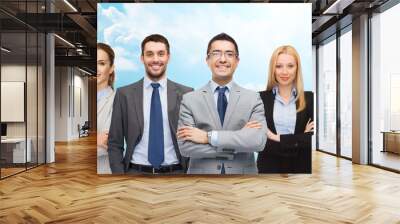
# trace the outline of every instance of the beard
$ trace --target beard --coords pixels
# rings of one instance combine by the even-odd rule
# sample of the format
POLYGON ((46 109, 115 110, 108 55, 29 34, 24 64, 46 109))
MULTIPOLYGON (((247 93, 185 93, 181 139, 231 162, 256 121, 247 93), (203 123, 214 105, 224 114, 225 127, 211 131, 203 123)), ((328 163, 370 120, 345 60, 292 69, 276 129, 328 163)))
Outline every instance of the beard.
POLYGON ((157 73, 154 73, 150 70, 152 69, 146 68, 148 67, 145 68, 147 76, 151 79, 157 79, 155 80, 159 79, 165 75, 166 69, 166 65, 161 71, 157 73))

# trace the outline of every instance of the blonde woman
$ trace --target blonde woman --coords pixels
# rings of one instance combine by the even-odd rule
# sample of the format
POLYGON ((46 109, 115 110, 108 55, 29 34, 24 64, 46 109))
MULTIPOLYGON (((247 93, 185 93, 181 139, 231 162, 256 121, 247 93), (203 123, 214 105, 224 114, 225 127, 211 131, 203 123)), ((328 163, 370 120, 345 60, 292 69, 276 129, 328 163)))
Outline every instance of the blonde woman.
POLYGON ((97 46, 97 134, 97 174, 111 174, 111 171, 109 163, 109 158, 107 149, 108 139, 108 133, 111 121, 111 118, 115 93, 113 86, 115 78, 114 65, 114 60, 115 56, 114 52, 110 46, 106 44, 102 43, 98 43, 97 46))
POLYGON ((313 93, 304 91, 302 72, 300 59, 299 55, 294 47, 287 45, 278 47, 273 53, 270 62, 267 87, 265 91, 260 92, 265 108, 265 112, 268 128, 267 135, 268 141, 263 151, 258 154, 257 164, 259 173, 311 173, 311 136, 314 128, 313 117, 313 93))

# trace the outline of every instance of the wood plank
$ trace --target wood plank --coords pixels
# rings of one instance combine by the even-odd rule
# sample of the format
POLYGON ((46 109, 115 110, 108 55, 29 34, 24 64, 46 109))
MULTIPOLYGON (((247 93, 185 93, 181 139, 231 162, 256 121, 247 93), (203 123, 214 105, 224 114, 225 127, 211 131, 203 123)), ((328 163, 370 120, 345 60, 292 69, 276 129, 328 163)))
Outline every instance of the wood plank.
POLYGON ((400 223, 400 175, 373 167, 353 164, 349 161, 318 152, 313 152, 313 175, 292 175, 228 176, 173 176, 163 177, 141 176, 100 176, 96 174, 96 142, 95 135, 81 140, 56 144, 56 163, 42 166, 0 181, 0 223, 144 223, 400 223))

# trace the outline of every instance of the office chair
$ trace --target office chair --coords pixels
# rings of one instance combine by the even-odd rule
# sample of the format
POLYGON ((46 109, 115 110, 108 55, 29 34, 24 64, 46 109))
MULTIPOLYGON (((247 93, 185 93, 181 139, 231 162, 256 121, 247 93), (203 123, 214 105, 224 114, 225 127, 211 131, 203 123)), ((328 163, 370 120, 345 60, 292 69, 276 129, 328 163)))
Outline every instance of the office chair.
POLYGON ((84 125, 83 125, 80 127, 79 123, 78 125, 79 135, 79 139, 81 137, 87 137, 89 134, 90 125, 89 121, 85 121, 84 125))

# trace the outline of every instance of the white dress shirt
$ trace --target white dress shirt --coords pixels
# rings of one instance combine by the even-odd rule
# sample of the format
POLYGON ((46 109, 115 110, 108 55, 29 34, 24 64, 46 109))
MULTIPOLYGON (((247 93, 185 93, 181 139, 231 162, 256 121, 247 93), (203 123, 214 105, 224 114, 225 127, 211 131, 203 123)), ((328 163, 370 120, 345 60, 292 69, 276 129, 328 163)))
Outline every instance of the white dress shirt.
MULTIPOLYGON (((139 143, 137 144, 133 154, 131 162, 135 164, 146 165, 151 165, 148 159, 148 152, 149 130, 150 120, 151 98, 153 90, 151 84, 156 82, 151 80, 145 75, 143 83, 143 108, 144 124, 143 135, 139 143)), ((167 91, 167 80, 164 76, 164 78, 158 81, 160 85, 159 90, 160 97, 162 110, 163 123, 164 145, 164 162, 160 165, 166 165, 177 164, 179 163, 173 143, 170 128, 168 116, 167 91)))
MULTIPOLYGON (((217 109, 218 107, 218 97, 219 93, 217 89, 219 87, 227 87, 225 94, 227 101, 227 103, 229 103, 229 99, 231 88, 232 90, 232 85, 233 81, 231 81, 227 84, 223 86, 218 85, 217 83, 212 80, 211 79, 210 83, 212 90, 214 94, 214 99, 216 107, 217 109)), ((210 144, 213 146, 218 147, 218 131, 213 131, 215 130, 211 131, 211 135, 210 144)))

